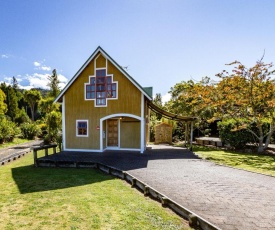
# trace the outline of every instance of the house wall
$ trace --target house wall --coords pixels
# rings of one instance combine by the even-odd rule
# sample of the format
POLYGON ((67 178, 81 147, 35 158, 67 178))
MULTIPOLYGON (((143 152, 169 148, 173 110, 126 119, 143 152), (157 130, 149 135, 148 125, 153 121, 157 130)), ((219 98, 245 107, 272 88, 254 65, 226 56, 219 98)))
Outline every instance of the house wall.
MULTIPOLYGON (((66 131, 66 149, 83 149, 100 150, 100 131, 96 129, 100 124, 100 118, 113 114, 120 113, 128 113, 141 117, 141 92, 133 85, 131 81, 126 78, 112 63, 108 61, 100 54, 96 59, 96 67, 101 68, 107 66, 107 74, 113 74, 113 80, 118 82, 118 100, 107 100, 107 107, 95 107, 95 103, 94 100, 85 100, 84 84, 89 82, 89 76, 94 75, 95 59, 90 62, 66 92, 65 95, 65 113, 66 121, 65 119, 66 131), (88 130, 89 134, 88 137, 76 137, 76 120, 88 120, 88 130)), ((123 138, 123 146, 127 146, 126 142, 123 138)), ((103 142, 105 146, 105 138, 103 142)), ((141 147, 139 143, 138 148, 141 147)))

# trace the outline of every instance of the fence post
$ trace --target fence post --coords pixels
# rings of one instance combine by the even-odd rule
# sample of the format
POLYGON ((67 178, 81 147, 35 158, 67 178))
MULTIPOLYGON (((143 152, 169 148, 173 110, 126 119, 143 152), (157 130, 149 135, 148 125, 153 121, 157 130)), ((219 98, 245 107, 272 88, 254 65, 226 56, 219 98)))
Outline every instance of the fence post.
POLYGON ((33 149, 34 163, 35 167, 37 167, 37 150, 35 149, 33 149))

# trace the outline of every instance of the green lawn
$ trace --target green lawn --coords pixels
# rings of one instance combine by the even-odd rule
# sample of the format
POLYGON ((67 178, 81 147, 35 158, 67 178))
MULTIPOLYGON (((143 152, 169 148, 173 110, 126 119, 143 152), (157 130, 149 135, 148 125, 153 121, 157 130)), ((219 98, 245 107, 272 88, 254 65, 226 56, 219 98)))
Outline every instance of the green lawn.
POLYGON ((193 146, 193 152, 194 152, 201 157, 208 160, 216 162, 216 163, 230 166, 251 171, 265 174, 275 176, 275 156, 264 155, 260 155, 255 153, 237 153, 232 151, 228 151, 219 149, 212 148, 201 146, 193 146))
POLYGON ((184 220, 168 209, 162 208, 159 203, 143 196, 140 192, 132 188, 124 181, 113 177, 92 169, 72 169, 50 168, 34 168, 32 154, 28 154, 25 157, 4 166, 0 166, 0 229, 190 229, 184 220))
POLYGON ((13 138, 15 139, 11 142, 7 142, 7 143, 0 144, 0 149, 3 148, 10 147, 14 145, 23 144, 31 141, 32 140, 17 138, 13 138))

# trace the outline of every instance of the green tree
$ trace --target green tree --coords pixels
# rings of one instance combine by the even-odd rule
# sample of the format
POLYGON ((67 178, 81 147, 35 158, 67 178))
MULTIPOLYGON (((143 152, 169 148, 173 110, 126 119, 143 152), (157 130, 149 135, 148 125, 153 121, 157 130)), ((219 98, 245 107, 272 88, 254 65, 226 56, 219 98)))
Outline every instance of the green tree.
POLYGON ((234 66, 231 74, 226 71, 224 71, 216 75, 222 79, 215 87, 215 93, 211 99, 212 101, 212 105, 216 110, 216 116, 223 118, 231 118, 235 120, 238 125, 235 129, 247 129, 254 137, 258 143, 258 153, 263 151, 268 147, 272 135, 275 129, 275 81, 270 77, 275 74, 275 70, 270 69, 274 66, 271 64, 265 64, 262 59, 250 68, 245 67, 241 62, 237 61, 229 64, 234 66), (268 129, 265 128, 267 122, 269 125, 268 129))
POLYGON ((0 116, 2 116, 6 113, 7 109, 7 106, 5 102, 6 96, 4 92, 0 89, 0 116))
POLYGON ((7 94, 8 92, 8 108, 7 115, 12 119, 10 120, 15 121, 15 119, 19 111, 18 104, 18 102, 19 98, 18 98, 15 90, 10 86, 8 88, 7 94))
MULTIPOLYGON (((162 115, 160 114, 156 113, 152 111, 150 113, 150 138, 149 136, 150 141, 154 141, 155 139, 155 126, 160 119, 161 121, 162 115)), ((160 108, 162 108, 163 107, 162 102, 162 98, 160 93, 157 93, 154 98, 152 102, 160 108)))
MULTIPOLYGON (((191 80, 187 81, 183 81, 175 85, 169 92, 171 95, 171 100, 167 103, 165 105, 168 110, 176 114, 183 116, 192 116, 198 118, 193 125, 194 127, 202 132, 209 127, 209 123, 213 116, 215 110, 211 106, 210 100, 211 100, 213 90, 213 86, 210 81, 210 78, 204 77, 201 81, 195 82, 191 80)), ((191 124, 189 123, 181 124, 183 123, 178 122, 175 132, 176 136, 181 136, 181 133, 185 133, 185 139, 186 141, 190 139, 188 136, 191 130, 191 124)))
POLYGON ((46 85, 50 87, 49 96, 55 98, 59 95, 60 91, 60 89, 59 85, 60 81, 58 79, 57 73, 55 68, 52 72, 52 75, 48 77, 49 83, 46 85))
POLYGON ((17 79, 13 76, 12 83, 12 88, 17 91, 18 89, 19 91, 19 88, 17 79))
MULTIPOLYGON (((160 93, 157 93, 154 99, 153 98, 153 103, 160 108, 163 108, 162 99, 162 97, 160 93)), ((163 115, 153 112, 152 113, 152 117, 156 116, 156 118, 157 120, 161 120, 162 116, 163 115)))
POLYGON ((32 119, 34 121, 35 108, 38 103, 41 100, 42 96, 41 98, 41 94, 38 90, 32 89, 30 90, 26 90, 24 93, 24 99, 28 104, 30 106, 32 119))
POLYGON ((54 103, 53 102, 55 98, 51 97, 47 97, 45 98, 40 100, 39 103, 39 109, 43 115, 45 115, 53 111, 58 111, 60 106, 58 105, 60 104, 54 103))
POLYGON ((10 85, 7 86, 5 83, 2 83, 0 87, 2 89, 6 96, 7 111, 6 114, 7 115, 11 118, 12 121, 14 121, 18 113, 19 109, 18 104, 19 99, 20 101, 20 92, 17 93, 17 90, 10 85))
POLYGON ((213 86, 210 82, 210 80, 207 76, 200 81, 196 83, 192 80, 186 81, 188 82, 183 81, 177 84, 169 91, 171 95, 171 101, 168 105, 170 110, 175 113, 184 116, 199 116, 201 120, 206 120, 210 119, 213 115, 213 109, 210 105, 210 102, 213 90, 213 86))
POLYGON ((58 135, 61 130, 62 120, 62 116, 60 112, 56 111, 52 111, 46 115, 46 116, 47 134, 45 138, 45 142, 47 143, 54 142, 58 141, 58 135))

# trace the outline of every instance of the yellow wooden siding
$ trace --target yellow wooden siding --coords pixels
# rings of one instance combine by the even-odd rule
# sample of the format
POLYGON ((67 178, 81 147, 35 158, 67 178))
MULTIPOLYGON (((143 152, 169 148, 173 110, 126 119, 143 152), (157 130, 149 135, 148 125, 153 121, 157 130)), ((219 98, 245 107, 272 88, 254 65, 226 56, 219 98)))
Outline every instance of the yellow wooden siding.
POLYGON ((96 61, 96 68, 105 68, 106 66, 106 59, 100 54, 101 55, 97 56, 96 61))
POLYGON ((122 121, 120 124, 120 147, 123 148, 140 148, 140 121, 136 120, 138 121, 122 121))
MULTIPOLYGON (((84 88, 85 83, 89 83, 89 76, 94 75, 94 60, 92 60, 86 68, 82 72, 66 92, 65 95, 66 137, 66 148, 79 149, 100 149, 100 131, 95 128, 100 125, 100 119, 111 114, 124 113, 132 114, 137 116, 141 116, 141 92, 117 69, 113 64, 108 61, 108 67, 107 74, 113 74, 113 81, 118 81, 118 99, 114 100, 107 100, 107 107, 95 107, 95 101, 91 100, 85 101, 84 88), (88 130, 89 134, 89 137, 76 137, 76 120, 88 120, 89 124, 88 130)), ((99 58, 100 62, 104 62, 100 56, 99 58)), ((103 141, 104 144, 105 139, 103 141)))

